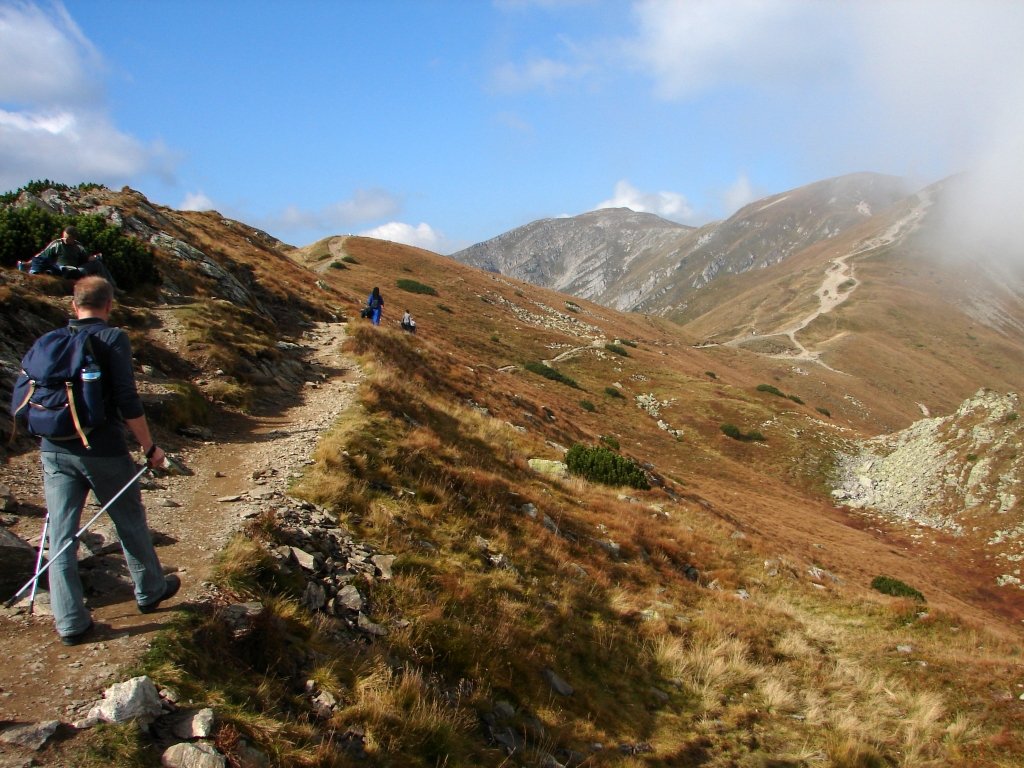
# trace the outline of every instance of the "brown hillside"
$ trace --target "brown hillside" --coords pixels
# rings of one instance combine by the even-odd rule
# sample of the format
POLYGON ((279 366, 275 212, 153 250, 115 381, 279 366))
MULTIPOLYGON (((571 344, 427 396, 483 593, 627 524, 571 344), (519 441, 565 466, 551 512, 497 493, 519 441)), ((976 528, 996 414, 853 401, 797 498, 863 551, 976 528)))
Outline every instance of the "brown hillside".
MULTIPOLYGON (((835 506, 831 482, 841 454, 857 452, 858 440, 909 425, 927 408, 950 411, 991 373, 993 387, 1022 380, 1015 340, 940 307, 957 280, 944 272, 930 285, 913 249, 867 248, 849 260, 856 288, 794 336, 809 357, 772 357, 749 342, 777 336, 815 311, 829 260, 851 253, 865 233, 796 255, 792 263, 728 280, 721 304, 686 325, 611 309, 465 266, 424 250, 366 238, 337 236, 297 250, 217 214, 171 212, 128 190, 69 205, 117 207, 129 227, 155 246, 163 284, 125 299, 117 320, 132 330, 142 380, 163 442, 187 455, 206 456, 195 477, 180 481, 196 505, 166 524, 216 530, 221 489, 259 447, 274 468, 274 449, 301 467, 226 546, 208 595, 191 583, 182 615, 145 656, 122 659, 223 718, 215 745, 237 763, 243 738, 282 765, 739 765, 1013 765, 1023 747, 1017 684, 1024 591, 994 586, 1007 564, 948 535, 835 506), (366 598, 364 630, 306 599, 326 574, 290 563, 281 546, 313 549, 332 537, 395 557, 389 578, 339 570, 366 598), (646 470, 647 489, 544 475, 529 460, 562 460, 572 444, 608 447, 646 470), (332 387, 357 368, 361 378, 352 400, 323 423, 288 421, 293 407, 332 400, 332 387), (256 599, 268 611, 255 642, 236 642, 225 629, 225 607, 256 599), (325 321, 348 337, 327 368, 306 360, 312 322, 325 321), (318 445, 308 465, 277 440, 291 429, 313 432, 318 445), (927 603, 882 594, 870 585, 883 574, 923 592, 927 603), (386 300, 380 328, 358 318, 359 306, 375 285, 386 300), (963 357, 935 342, 957 333, 972 343, 963 357), (397 328, 405 308, 418 320, 415 336, 397 328), (328 691, 336 703, 316 708, 312 691, 328 691), (310 517, 332 520, 338 527, 317 529, 310 517)), ((28 315, 4 327, 4 363, 9 371, 32 334, 67 308, 61 284, 3 269, 0 288, 28 315)), ((93 732, 72 764, 157 765, 159 751, 135 728, 93 732)), ((4 652, 23 659, 31 642, 54 643, 44 619, 0 627, 4 652)), ((30 495, 31 444, 5 455, 4 476, 30 495)), ((20 536, 38 531, 39 489, 27 505, 36 515, 12 521, 20 536)), ((132 636, 153 638, 159 626, 139 623, 132 636)))

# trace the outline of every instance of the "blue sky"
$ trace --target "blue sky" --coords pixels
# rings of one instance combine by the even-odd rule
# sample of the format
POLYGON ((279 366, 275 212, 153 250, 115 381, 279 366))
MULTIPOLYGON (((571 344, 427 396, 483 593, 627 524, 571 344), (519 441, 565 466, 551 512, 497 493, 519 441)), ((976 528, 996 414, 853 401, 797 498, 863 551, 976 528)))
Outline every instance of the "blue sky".
POLYGON ((830 177, 863 170, 905 176, 922 185, 964 170, 982 167, 1018 196, 1024 169, 1024 3, 1013 0, 834 0, 288 0, 74 0, 35 2, 0 0, 0 190, 14 189, 32 179, 129 185, 158 203, 177 208, 212 208, 299 246, 334 233, 368 234, 449 253, 534 220, 622 204, 691 225, 724 217, 751 200, 830 177))

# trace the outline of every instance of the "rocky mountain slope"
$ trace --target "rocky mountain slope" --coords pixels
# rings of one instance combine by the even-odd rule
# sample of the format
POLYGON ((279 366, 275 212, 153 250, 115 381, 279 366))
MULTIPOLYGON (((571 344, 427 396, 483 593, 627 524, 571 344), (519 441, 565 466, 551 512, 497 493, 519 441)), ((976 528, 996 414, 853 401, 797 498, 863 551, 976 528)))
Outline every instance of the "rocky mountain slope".
MULTIPOLYGON (((49 765, 157 765, 173 718, 143 730, 129 724, 76 732, 67 724, 88 711, 110 675, 144 672, 184 710, 213 710, 216 724, 187 753, 236 765, 766 765, 1014 765, 1023 747, 1019 669, 1024 593, 1009 579, 1016 551, 1021 514, 1013 441, 1012 399, 1002 387, 938 428, 944 478, 957 477, 974 507, 997 527, 962 536, 837 503, 844 456, 898 453, 867 441, 910 427, 929 408, 940 419, 997 372, 1011 379, 1019 358, 1005 319, 976 327, 951 347, 914 333, 946 334, 925 298, 957 294, 916 250, 897 258, 874 224, 828 239, 839 251, 803 252, 758 272, 789 297, 758 305, 757 330, 778 331, 759 348, 737 314, 715 320, 740 335, 693 335, 666 318, 628 313, 463 265, 425 251, 366 238, 335 237, 295 250, 214 213, 190 214, 153 206, 136 192, 56 195, 77 210, 102 206, 153 244, 164 282, 123 299, 116 321, 131 330, 140 378, 163 445, 195 459, 197 473, 147 492, 161 547, 184 547, 172 562, 187 569, 180 611, 130 620, 118 595, 89 595, 111 630, 96 646, 62 649, 45 618, 20 614, 0 620, 0 650, 9 658, 0 706, 4 726, 26 723, 2 701, 30 702, 22 712, 55 720, 63 737, 26 756, 23 747, 0 746, 0 754, 49 765), (640 469, 648 488, 614 487, 565 472, 568 447, 599 447, 640 469), (359 323, 355 309, 375 284, 388 302, 382 327, 359 323), (41 660, 67 698, 31 700, 31 665, 41 660), (884 595, 870 585, 882 574, 923 592, 925 604, 884 595), (892 312, 902 330, 884 338, 868 320, 892 312), (405 307, 418 319, 415 336, 396 326, 405 307), (773 343, 809 318, 788 351, 773 343), (951 383, 928 378, 967 358, 951 383), (343 347, 323 347, 334 336, 345 317, 343 347)), ((0 268, 6 307, 2 340, 11 366, 36 329, 55 324, 67 310, 66 285, 0 268)), ((5 453, 0 479, 19 489, 3 525, 28 541, 37 536, 43 507, 30 442, 5 453)), ((884 231, 908 232, 920 205, 891 213, 884 231)), ((106 552, 103 567, 119 575, 116 552, 106 552)))
POLYGON ((690 297, 721 276, 760 269, 778 263, 809 246, 834 237, 893 205, 908 193, 905 182, 897 178, 871 174, 859 174, 823 181, 749 204, 725 221, 712 223, 696 229, 667 222, 650 214, 638 214, 627 209, 596 211, 565 219, 548 219, 528 224, 454 254, 453 258, 475 266, 585 298, 622 310, 664 314, 686 305, 690 297))

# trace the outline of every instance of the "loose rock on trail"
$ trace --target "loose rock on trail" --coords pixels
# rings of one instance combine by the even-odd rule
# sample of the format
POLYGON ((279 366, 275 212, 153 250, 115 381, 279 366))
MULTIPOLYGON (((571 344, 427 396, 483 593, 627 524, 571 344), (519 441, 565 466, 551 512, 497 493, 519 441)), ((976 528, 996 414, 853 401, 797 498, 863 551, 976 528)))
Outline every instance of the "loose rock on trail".
MULTIPOLYGON (((108 517, 102 516, 84 537, 79 556, 88 595, 86 599, 98 628, 92 639, 77 647, 61 645, 47 609, 45 592, 38 597, 34 615, 17 606, 0 617, 0 728, 53 721, 72 722, 83 716, 111 683, 119 681, 123 668, 138 660, 178 605, 202 598, 218 552, 247 519, 286 493, 290 481, 302 471, 321 435, 354 400, 361 372, 340 350, 346 327, 339 323, 319 323, 302 337, 303 357, 308 366, 306 384, 296 396, 283 394, 277 408, 267 407, 258 415, 229 414, 211 426, 212 438, 171 451, 193 474, 144 479, 143 496, 149 523, 164 569, 180 573, 183 584, 180 594, 153 614, 141 615, 137 610, 121 552, 108 517)), ((0 469, 0 485, 7 485, 18 503, 14 512, 4 512, 4 525, 32 546, 37 548, 45 514, 40 464, 36 450, 11 457, 0 469)), ((27 754, 25 748, 0 741, 0 767, 27 754)), ((90 502, 83 513, 83 523, 99 509, 90 502)), ((45 752, 34 754, 35 765, 45 764, 45 752)))

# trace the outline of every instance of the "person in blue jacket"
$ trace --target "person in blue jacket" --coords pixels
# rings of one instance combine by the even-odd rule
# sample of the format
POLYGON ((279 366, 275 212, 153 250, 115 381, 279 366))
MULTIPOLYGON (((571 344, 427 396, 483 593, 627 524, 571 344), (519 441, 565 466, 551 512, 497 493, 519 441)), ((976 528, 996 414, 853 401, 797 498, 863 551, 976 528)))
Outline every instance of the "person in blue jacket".
POLYGON ((367 301, 367 309, 369 312, 369 316, 374 325, 379 325, 384 304, 384 301, 381 295, 378 287, 374 287, 367 301))

